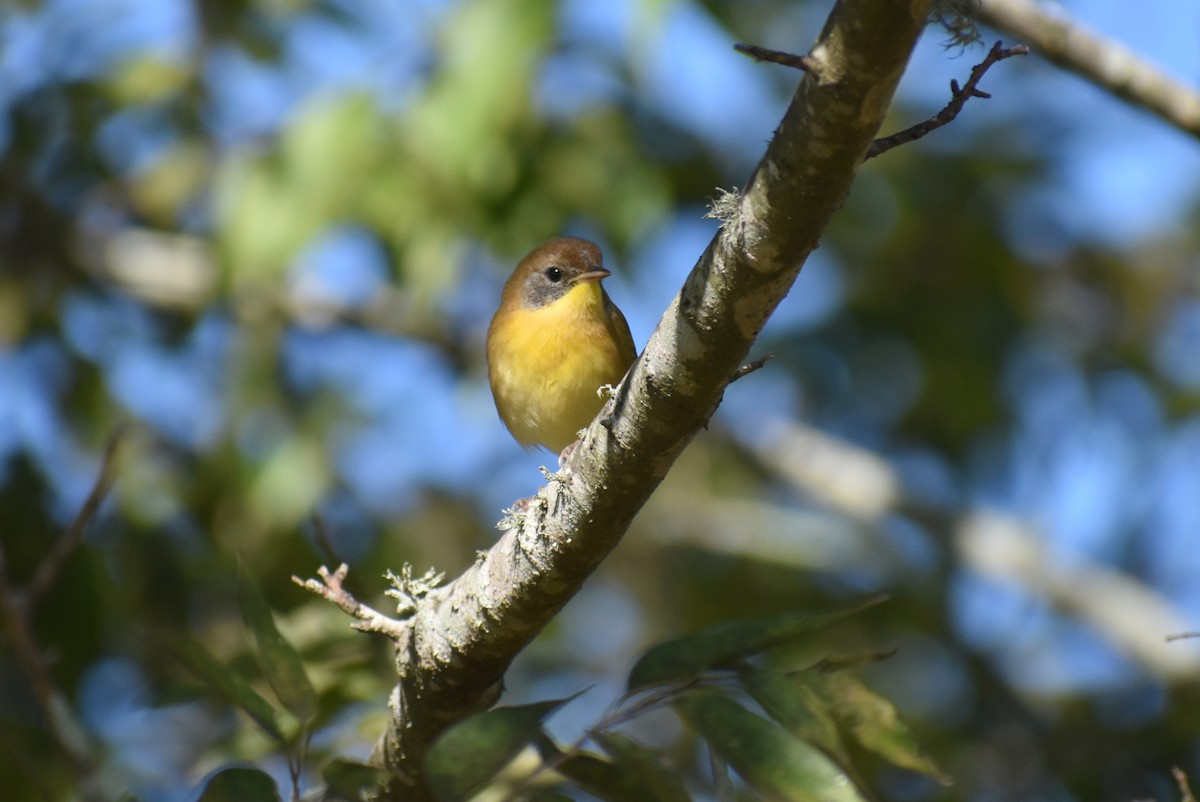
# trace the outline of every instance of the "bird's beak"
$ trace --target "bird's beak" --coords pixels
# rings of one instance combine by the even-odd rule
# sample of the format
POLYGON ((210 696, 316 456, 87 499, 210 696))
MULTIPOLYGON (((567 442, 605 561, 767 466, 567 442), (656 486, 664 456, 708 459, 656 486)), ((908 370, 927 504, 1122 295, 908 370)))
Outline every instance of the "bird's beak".
POLYGON ((598 282, 611 275, 611 271, 603 268, 599 268, 582 274, 576 277, 576 282, 598 282))

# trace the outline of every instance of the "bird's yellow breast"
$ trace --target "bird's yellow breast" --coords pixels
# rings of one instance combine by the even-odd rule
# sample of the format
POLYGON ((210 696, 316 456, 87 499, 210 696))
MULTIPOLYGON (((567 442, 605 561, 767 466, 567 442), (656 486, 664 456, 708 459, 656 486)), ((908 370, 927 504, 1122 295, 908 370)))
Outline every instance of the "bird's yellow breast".
POLYGON ((488 339, 489 380, 501 418, 515 438, 524 446, 543 445, 557 452, 565 448, 599 411, 605 401, 596 392, 605 384, 615 385, 620 382, 636 354, 625 320, 606 299, 597 281, 578 284, 556 301, 540 307, 518 307, 504 310, 493 320, 488 339))

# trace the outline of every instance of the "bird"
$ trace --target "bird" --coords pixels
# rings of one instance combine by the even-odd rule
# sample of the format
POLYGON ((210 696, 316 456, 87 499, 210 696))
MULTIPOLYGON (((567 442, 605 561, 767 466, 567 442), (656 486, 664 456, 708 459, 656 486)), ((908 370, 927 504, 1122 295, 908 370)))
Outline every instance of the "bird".
POLYGON ((566 457, 580 430, 586 427, 603 406, 600 387, 618 385, 636 357, 636 348, 626 320, 600 283, 612 273, 603 267, 601 250, 592 242, 581 238, 561 237, 545 241, 522 259, 503 287, 499 308, 490 323, 485 344, 489 382, 499 416, 513 437, 528 450, 540 446, 566 457))

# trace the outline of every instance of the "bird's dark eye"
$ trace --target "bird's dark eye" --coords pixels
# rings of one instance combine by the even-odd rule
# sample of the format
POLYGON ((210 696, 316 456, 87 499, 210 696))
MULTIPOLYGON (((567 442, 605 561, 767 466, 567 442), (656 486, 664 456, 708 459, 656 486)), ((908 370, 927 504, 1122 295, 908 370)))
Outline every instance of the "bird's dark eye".
POLYGON ((549 280, 553 283, 557 283, 561 281, 563 277, 563 271, 558 267, 553 266, 546 269, 544 273, 549 280))

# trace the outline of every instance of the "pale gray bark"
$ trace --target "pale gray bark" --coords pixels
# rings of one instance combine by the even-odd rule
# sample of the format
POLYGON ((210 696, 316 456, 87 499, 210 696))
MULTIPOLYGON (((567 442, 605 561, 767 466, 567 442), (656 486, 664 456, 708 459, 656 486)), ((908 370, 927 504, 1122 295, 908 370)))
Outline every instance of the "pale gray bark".
POLYGON ((1134 105, 1150 112, 1185 132, 1200 138, 1200 92, 1181 83, 1120 43, 1096 34, 1061 12, 1052 11, 1050 6, 1029 0, 978 0, 978 17, 981 22, 1020 39, 1049 61, 1079 75, 1134 105))

